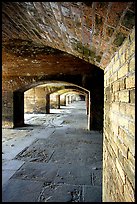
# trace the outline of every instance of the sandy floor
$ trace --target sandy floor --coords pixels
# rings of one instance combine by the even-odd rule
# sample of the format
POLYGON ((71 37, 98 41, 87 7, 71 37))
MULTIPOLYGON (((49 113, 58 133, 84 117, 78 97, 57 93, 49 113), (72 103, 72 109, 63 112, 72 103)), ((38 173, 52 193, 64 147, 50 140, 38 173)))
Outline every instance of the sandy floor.
POLYGON ((51 109, 51 114, 25 114, 25 127, 13 129, 2 129, 2 173, 3 195, 3 202, 101 202, 102 196, 102 135, 96 131, 87 131, 87 118, 85 105, 85 101, 79 101, 67 106, 61 106, 61 109, 51 109))

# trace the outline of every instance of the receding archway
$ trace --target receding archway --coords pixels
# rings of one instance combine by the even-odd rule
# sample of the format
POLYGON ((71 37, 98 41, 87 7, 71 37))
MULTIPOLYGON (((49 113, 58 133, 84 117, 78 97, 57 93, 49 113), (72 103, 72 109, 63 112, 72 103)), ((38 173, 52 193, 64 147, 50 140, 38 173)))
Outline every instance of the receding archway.
MULTIPOLYGON (((24 91, 22 90, 25 90, 29 87, 26 87, 14 92, 13 109, 14 117, 13 115, 14 121, 13 119, 14 124, 14 128, 16 127, 20 127, 25 125, 24 122, 24 91)), ((55 92, 62 94, 61 93, 65 92, 65 90, 72 91, 72 90, 78 93, 85 95, 85 97, 88 93, 89 95, 89 91, 84 88, 78 86, 74 84, 59 82, 48 82, 47 81, 46 86, 47 93, 48 95, 55 92), (52 83, 52 85, 49 89, 49 84, 51 85, 52 83), (53 85, 54 83, 54 87, 53 85)), ((37 87, 36 84, 32 84, 34 85, 31 85, 31 89, 33 87, 37 87)), ((43 86, 45 86, 44 85, 40 85, 43 86)), ((43 82, 41 83, 43 84, 43 82)))

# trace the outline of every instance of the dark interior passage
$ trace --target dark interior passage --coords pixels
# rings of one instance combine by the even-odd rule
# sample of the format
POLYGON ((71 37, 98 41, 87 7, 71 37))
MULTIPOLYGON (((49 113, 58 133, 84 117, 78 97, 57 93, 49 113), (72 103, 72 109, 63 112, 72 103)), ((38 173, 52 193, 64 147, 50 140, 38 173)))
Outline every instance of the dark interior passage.
POLYGON ((13 94, 13 102, 14 100, 13 105, 13 115, 14 127, 19 127, 24 125, 24 92, 15 91, 13 94))

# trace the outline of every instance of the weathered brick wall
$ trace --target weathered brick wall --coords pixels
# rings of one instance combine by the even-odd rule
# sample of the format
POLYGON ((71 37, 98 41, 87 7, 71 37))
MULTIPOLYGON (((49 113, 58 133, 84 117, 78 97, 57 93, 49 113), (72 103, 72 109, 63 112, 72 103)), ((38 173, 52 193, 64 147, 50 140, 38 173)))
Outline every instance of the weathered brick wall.
MULTIPOLYGON (((30 89, 24 93, 24 112, 27 113, 46 113, 46 94, 50 92, 50 89, 48 92, 45 87, 35 87, 30 89)), ((55 93, 51 94, 50 95, 50 108, 58 108, 57 94, 55 93)), ((64 105, 66 104, 65 97, 66 96, 62 96, 61 98, 60 96, 60 105, 64 105)), ((55 91, 56 90, 58 90, 58 87, 52 87, 51 89, 55 91)))
POLYGON ((45 103, 46 98, 45 95, 46 97, 46 92, 44 87, 38 87, 30 89, 24 93, 24 111, 30 113, 46 113, 46 101, 45 103))
POLYGON ((2 93, 2 127, 7 127, 5 128, 13 127, 13 92, 9 90, 3 90, 2 93))
POLYGON ((57 105, 56 94, 51 94, 50 97, 50 108, 57 108, 57 105))
POLYGON ((60 96, 60 105, 63 105, 61 106, 66 105, 66 98, 64 94, 63 94, 61 95, 60 96))
MULTIPOLYGON (((19 99, 22 98, 21 93, 23 93, 27 90, 48 81, 59 81, 68 82, 77 85, 86 89, 91 92, 92 106, 92 118, 93 123, 91 128, 97 130, 103 129, 102 117, 103 115, 103 94, 104 72, 100 68, 93 65, 78 58, 68 54, 67 53, 63 54, 57 53, 52 54, 50 53, 48 54, 43 51, 31 55, 32 52, 28 53, 27 50, 24 50, 23 54, 19 54, 12 52, 10 48, 8 49, 3 48, 2 53, 2 101, 3 99, 2 108, 2 122, 3 127, 9 128, 15 127, 14 113, 18 112, 19 113, 18 109, 20 108, 16 102, 16 107, 14 104, 13 96, 16 91, 20 94, 19 99)), ((23 120, 19 122, 20 125, 23 120)), ((23 115, 23 112, 20 113, 23 115)))
POLYGON ((133 29, 131 34, 128 38, 123 45, 115 55, 110 63, 106 68, 104 72, 105 73, 104 80, 104 126, 103 161, 103 201, 111 202, 134 202, 135 176, 135 34, 133 29))
POLYGON ((31 88, 33 89, 30 89, 24 93, 24 112, 27 113, 33 113, 35 110, 35 88, 31 88))

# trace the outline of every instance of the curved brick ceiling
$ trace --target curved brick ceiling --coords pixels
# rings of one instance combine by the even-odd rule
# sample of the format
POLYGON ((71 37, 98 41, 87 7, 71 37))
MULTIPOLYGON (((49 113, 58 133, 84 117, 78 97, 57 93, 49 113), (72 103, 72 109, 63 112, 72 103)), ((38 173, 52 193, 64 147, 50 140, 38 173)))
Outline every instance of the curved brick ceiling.
POLYGON ((57 94, 61 95, 64 94, 73 94, 71 93, 78 94, 83 94, 84 96, 85 93, 81 91, 73 89, 62 89, 64 90, 60 90, 54 93, 57 94))
POLYGON ((135 23, 135 7, 134 2, 94 2, 87 1, 83 2, 8 2, 2 3, 2 34, 3 46, 15 40, 31 42, 38 46, 47 46, 61 50, 78 57, 83 59, 103 69, 104 69, 109 62, 112 57, 117 50, 122 44, 124 40, 130 33, 135 23))
POLYGON ((37 88, 42 88, 40 87, 45 88, 47 88, 48 92, 55 93, 61 93, 61 94, 65 91, 72 90, 70 91, 74 90, 78 92, 81 92, 88 93, 88 90, 82 87, 80 87, 76 85, 70 83, 64 82, 58 82, 60 81, 52 82, 54 81, 50 82, 47 81, 47 82, 41 85, 38 85, 37 88))

